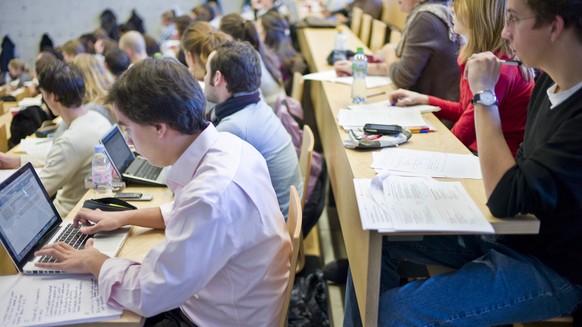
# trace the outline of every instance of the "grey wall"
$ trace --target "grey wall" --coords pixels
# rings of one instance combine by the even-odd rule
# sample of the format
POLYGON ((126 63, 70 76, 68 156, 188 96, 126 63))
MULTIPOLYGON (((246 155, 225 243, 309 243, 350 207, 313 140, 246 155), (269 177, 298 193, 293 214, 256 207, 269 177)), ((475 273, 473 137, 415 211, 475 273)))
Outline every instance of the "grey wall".
MULTIPOLYGON (((7 34, 16 45, 17 56, 25 60, 32 68, 38 51, 41 37, 44 33, 48 33, 56 46, 60 45, 69 40, 94 30, 100 26, 99 16, 104 9, 109 8, 116 14, 118 23, 124 23, 129 17, 134 8, 143 20, 147 33, 155 37, 159 36, 162 12, 176 7, 186 13, 204 0, 172 0, 168 1, 150 0, 0 0, 0 43, 7 34)), ((222 0, 224 12, 239 11, 243 0, 222 0)))

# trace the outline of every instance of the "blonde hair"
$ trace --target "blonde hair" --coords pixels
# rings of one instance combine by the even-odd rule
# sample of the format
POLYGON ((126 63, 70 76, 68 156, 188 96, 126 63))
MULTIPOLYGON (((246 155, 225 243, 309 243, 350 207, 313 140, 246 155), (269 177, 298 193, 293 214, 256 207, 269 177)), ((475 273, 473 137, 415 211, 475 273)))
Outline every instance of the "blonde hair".
POLYGON ((11 59, 8 64, 8 67, 12 68, 16 70, 20 70, 22 72, 29 73, 29 68, 27 64, 23 61, 15 58, 16 59, 11 59))
POLYGON ((513 53, 509 45, 508 41, 501 37, 505 22, 506 0, 455 0, 453 4, 455 13, 457 20, 461 21, 468 31, 467 42, 460 50, 459 58, 461 63, 465 63, 472 54, 488 51, 495 53, 505 54, 512 57, 513 53))
POLYGON ((73 65, 79 69, 82 75, 85 85, 84 103, 95 103, 106 108, 115 119, 115 116, 111 107, 106 105, 106 98, 109 88, 114 84, 114 78, 104 66, 94 55, 88 54, 79 54, 74 58, 73 65))
POLYGON ((84 46, 79 40, 75 39, 74 40, 70 40, 64 43, 61 48, 64 53, 74 56, 76 56, 82 53, 83 53, 87 52, 84 46))
POLYGON ((207 22, 199 21, 189 26, 183 34, 181 44, 184 50, 189 52, 194 56, 199 59, 201 67, 205 70, 207 60, 210 53, 225 42, 232 40, 231 36, 223 32, 217 30, 207 22))

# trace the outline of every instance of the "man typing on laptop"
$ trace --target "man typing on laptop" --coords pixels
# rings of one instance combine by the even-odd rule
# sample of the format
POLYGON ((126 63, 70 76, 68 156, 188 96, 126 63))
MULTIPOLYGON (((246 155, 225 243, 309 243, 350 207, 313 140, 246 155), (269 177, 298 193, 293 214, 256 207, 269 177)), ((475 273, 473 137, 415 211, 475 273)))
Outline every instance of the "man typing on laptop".
POLYGON ((289 270, 290 241, 264 159, 253 147, 231 134, 219 132, 204 119, 205 101, 202 90, 187 68, 174 60, 150 58, 135 64, 110 89, 109 100, 114 104, 120 125, 125 127, 129 142, 134 144, 138 152, 156 166, 171 166, 167 184, 175 195, 175 202, 165 206, 115 213, 81 210, 74 221, 95 225, 81 229, 87 233, 115 229, 125 225, 137 225, 165 230, 165 241, 150 250, 141 263, 119 258, 109 258, 92 248, 90 240, 84 250, 75 250, 63 244, 45 247, 37 255, 50 255, 58 259, 56 263, 38 264, 44 267, 77 272, 89 272, 98 277, 100 292, 110 305, 132 311, 149 318, 145 325, 218 326, 274 326, 279 321, 289 270))

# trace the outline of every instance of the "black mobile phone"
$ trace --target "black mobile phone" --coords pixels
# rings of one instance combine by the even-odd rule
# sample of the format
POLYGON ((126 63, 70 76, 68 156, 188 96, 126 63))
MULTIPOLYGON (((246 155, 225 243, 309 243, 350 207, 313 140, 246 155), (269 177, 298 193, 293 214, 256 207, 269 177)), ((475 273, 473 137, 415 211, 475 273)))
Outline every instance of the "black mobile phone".
POLYGON ((365 124, 363 129, 365 133, 370 134, 371 134, 394 135, 402 132, 402 127, 399 125, 393 125, 375 124, 367 123, 369 124, 365 124))

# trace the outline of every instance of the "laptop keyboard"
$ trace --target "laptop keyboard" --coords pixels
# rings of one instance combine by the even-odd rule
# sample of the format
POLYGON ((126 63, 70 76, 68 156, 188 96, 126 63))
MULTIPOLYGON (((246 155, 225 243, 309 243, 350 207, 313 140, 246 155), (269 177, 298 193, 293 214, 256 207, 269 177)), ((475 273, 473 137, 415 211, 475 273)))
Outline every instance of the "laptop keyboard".
POLYGON ((136 158, 137 163, 133 164, 129 168, 126 173, 133 176, 144 178, 150 180, 156 180, 160 173, 162 169, 161 167, 157 167, 150 164, 144 158, 136 158))
MULTIPOLYGON (((68 224, 57 239, 56 238, 55 242, 64 242, 76 249, 81 249, 84 245, 89 236, 80 232, 79 228, 74 228, 72 224, 68 224)), ((39 262, 56 262, 56 259, 51 256, 44 256, 39 259, 39 262)))

